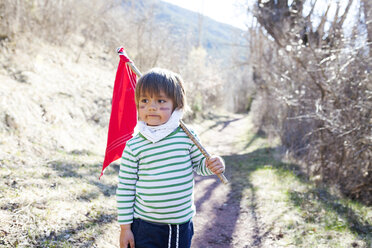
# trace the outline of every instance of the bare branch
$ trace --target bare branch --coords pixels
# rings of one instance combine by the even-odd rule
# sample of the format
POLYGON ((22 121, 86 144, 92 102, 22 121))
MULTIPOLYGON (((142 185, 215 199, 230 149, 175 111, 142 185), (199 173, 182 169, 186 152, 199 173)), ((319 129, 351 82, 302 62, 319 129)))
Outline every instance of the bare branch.
POLYGON ((317 3, 317 0, 315 0, 315 1, 312 5, 311 9, 309 13, 305 18, 307 21, 310 21, 310 18, 314 11, 316 3, 317 3))
POLYGON ((349 1, 344 13, 341 18, 339 22, 339 27, 342 27, 345 20, 347 16, 351 6, 353 2, 353 0, 349 0, 349 1))
POLYGON ((331 6, 331 3, 329 3, 325 12, 321 18, 320 24, 318 26, 317 31, 319 35, 318 37, 319 41, 318 39, 318 44, 320 44, 320 39, 321 41, 324 31, 324 27, 327 20, 328 14, 328 12, 331 6))
POLYGON ((330 28, 330 31, 334 32, 335 31, 337 26, 338 16, 340 8, 340 6, 339 2, 336 3, 337 5, 336 11, 330 28))

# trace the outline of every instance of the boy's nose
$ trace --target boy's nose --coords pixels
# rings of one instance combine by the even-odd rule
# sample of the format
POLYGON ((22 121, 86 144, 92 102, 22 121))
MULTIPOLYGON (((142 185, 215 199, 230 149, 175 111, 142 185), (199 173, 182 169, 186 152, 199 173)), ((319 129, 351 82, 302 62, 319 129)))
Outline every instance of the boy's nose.
POLYGON ((158 107, 157 106, 156 102, 151 102, 149 106, 149 110, 152 109, 150 110, 154 110, 158 107))

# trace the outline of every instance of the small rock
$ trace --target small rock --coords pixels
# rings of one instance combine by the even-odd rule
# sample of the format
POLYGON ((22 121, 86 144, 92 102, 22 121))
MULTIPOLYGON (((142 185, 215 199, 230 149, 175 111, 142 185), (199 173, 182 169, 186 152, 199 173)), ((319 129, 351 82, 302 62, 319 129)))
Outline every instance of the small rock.
POLYGON ((5 115, 5 123, 10 129, 17 130, 19 127, 15 120, 15 118, 7 113, 5 115))

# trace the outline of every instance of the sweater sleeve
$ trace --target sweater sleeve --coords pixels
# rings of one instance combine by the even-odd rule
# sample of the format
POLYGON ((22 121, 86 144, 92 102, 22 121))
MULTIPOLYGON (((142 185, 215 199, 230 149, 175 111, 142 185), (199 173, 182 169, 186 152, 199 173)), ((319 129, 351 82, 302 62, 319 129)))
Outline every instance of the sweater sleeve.
MULTIPOLYGON (((192 146, 190 150, 190 154, 192 163, 193 169, 198 175, 206 176, 213 175, 213 172, 209 170, 206 166, 206 159, 204 156, 195 144, 192 144, 192 146)), ((193 131, 191 131, 195 138, 200 142, 200 141, 197 136, 193 131)))
POLYGON ((129 145, 127 144, 123 152, 122 157, 120 163, 120 169, 118 179, 118 185, 116 193, 117 200, 118 216, 118 221, 120 225, 125 224, 129 224, 133 222, 133 208, 135 199, 136 185, 138 177, 137 175, 138 169, 138 160, 133 153, 129 145))

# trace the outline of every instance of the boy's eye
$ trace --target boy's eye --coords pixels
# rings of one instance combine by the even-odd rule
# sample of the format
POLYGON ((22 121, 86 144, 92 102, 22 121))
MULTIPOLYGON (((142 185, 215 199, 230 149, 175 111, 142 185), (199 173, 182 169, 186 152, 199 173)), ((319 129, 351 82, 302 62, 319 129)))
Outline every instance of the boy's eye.
POLYGON ((148 103, 148 99, 141 99, 141 103, 148 103))
POLYGON ((160 103, 165 103, 167 101, 160 99, 157 101, 160 103))

